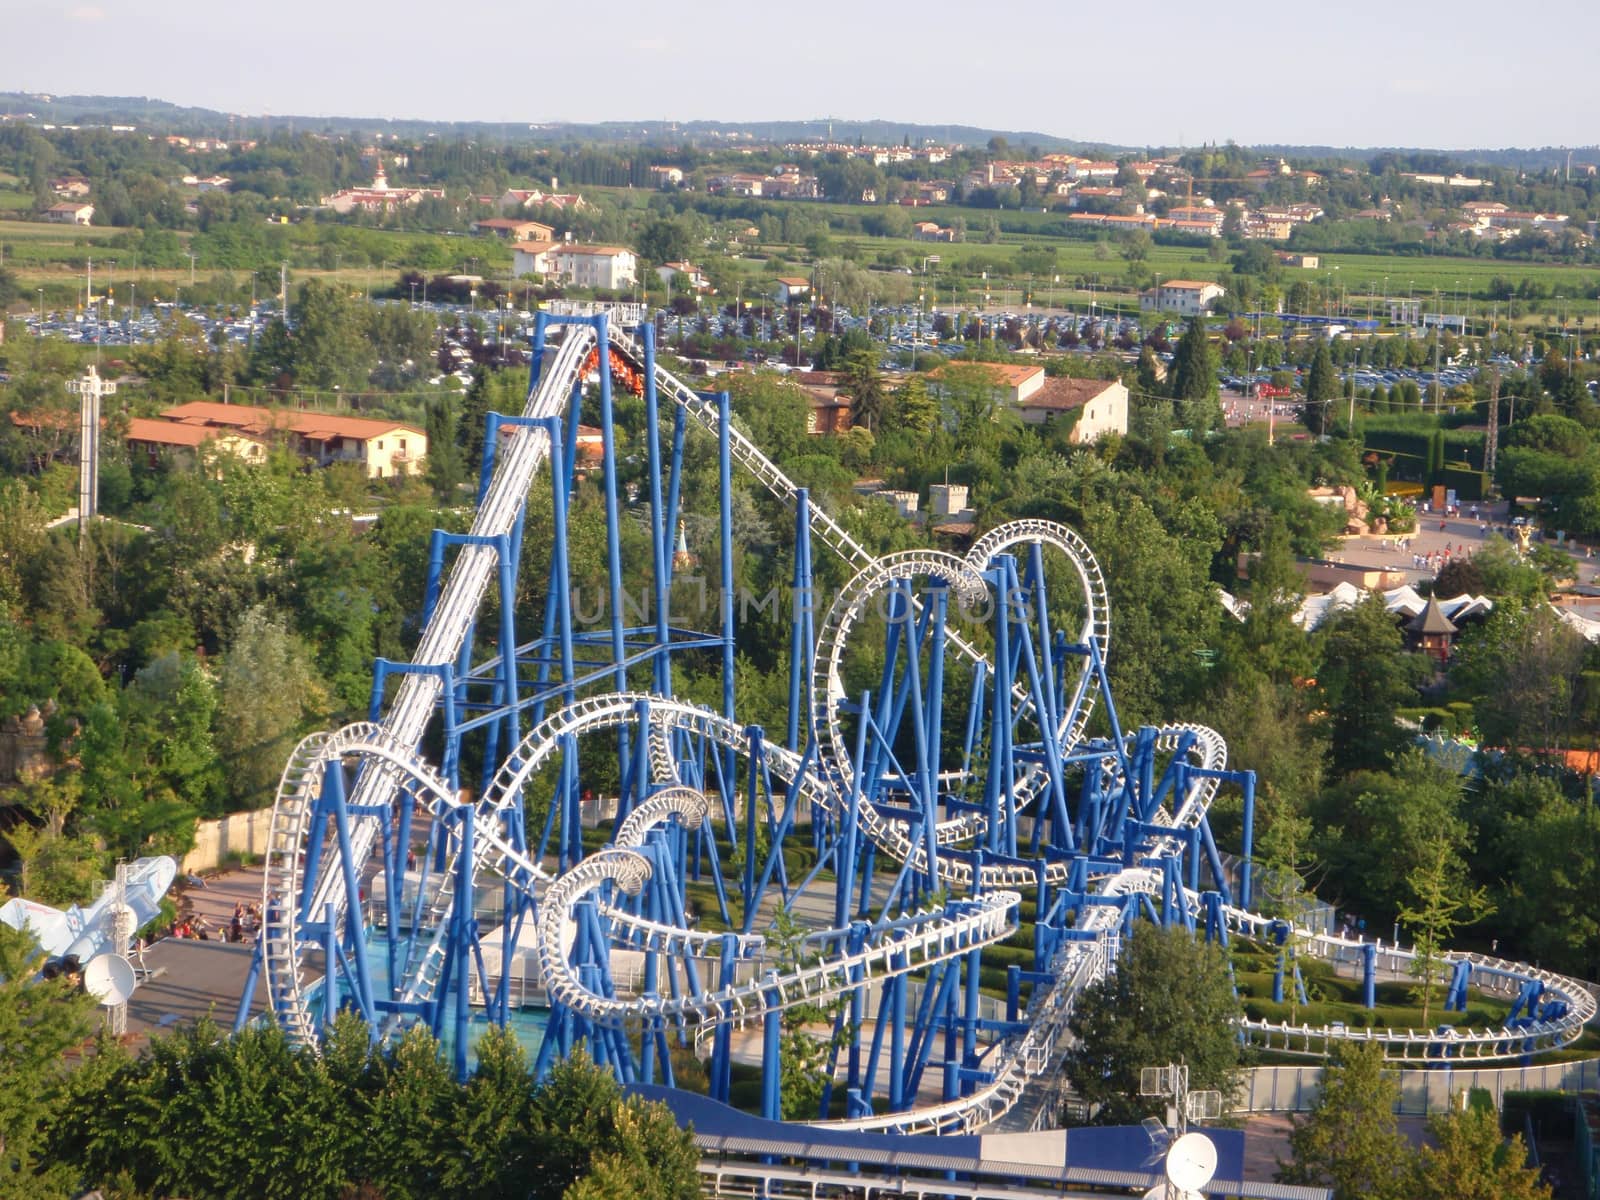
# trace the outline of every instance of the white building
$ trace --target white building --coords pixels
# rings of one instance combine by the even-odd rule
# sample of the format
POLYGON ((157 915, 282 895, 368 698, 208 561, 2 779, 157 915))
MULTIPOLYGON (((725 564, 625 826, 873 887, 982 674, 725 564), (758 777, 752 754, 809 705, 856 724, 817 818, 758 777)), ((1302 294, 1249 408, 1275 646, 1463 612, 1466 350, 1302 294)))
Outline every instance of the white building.
POLYGON ((637 260, 633 252, 622 247, 582 245, 563 243, 550 250, 547 256, 550 268, 546 273, 574 286, 613 290, 633 286, 637 278, 637 260))
POLYGON ((537 240, 517 243, 513 245, 513 276, 519 278, 526 275, 535 275, 546 276, 551 274, 550 252, 555 249, 560 243, 548 240, 537 240))
POLYGON ((1064 377, 1048 379, 1041 388, 1019 404, 1020 415, 1026 424, 1042 424, 1064 414, 1075 413, 1076 417, 1068 439, 1071 444, 1091 444, 1107 434, 1127 434, 1129 421, 1129 390, 1122 382, 1064 377))
POLYGON ((1185 280, 1170 280, 1142 293, 1140 297, 1141 310, 1176 314, 1182 316, 1193 316, 1208 313, 1216 301, 1226 294, 1225 289, 1216 283, 1185 280))

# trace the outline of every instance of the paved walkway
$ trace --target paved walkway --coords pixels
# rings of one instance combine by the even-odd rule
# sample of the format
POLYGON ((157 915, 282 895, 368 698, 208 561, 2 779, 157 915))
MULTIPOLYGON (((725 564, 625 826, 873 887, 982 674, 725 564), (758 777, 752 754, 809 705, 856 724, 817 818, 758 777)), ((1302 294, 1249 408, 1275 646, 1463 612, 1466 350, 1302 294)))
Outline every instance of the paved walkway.
MULTIPOLYGON (((1418 513, 1418 528, 1411 534, 1349 536, 1341 539, 1327 557, 1344 565, 1401 572, 1411 584, 1432 580, 1436 573, 1433 569, 1413 566, 1412 554, 1429 556, 1450 550, 1452 555, 1473 554, 1497 531, 1510 539, 1508 501, 1479 505, 1480 519, 1475 521, 1465 514, 1446 519, 1435 513, 1418 513), (1396 543, 1398 538, 1409 538, 1410 548, 1402 551, 1396 543)), ((1576 580, 1582 585, 1593 585, 1600 574, 1600 560, 1586 557, 1587 545, 1571 541, 1559 546, 1553 538, 1535 543, 1566 551, 1573 559, 1576 580)))

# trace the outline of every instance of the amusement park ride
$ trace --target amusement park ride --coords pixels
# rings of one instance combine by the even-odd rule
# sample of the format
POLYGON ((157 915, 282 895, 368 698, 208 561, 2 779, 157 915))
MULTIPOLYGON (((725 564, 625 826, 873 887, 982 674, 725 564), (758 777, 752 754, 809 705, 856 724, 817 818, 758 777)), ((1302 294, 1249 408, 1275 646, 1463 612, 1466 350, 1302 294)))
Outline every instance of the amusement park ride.
MULTIPOLYGON (((539 317, 523 414, 489 417, 477 509, 469 533, 433 533, 420 643, 411 663, 377 662, 370 720, 304 739, 281 775, 267 852, 263 927, 238 1020, 248 1019, 256 987, 293 1040, 315 1047, 336 1010, 354 1009, 382 1039, 421 1021, 444 1040, 464 1076, 473 1019, 508 1022, 531 975, 549 1014, 536 1055, 541 1069, 582 1042, 626 1083, 674 1086, 675 1045, 708 1062, 710 1098, 728 1102, 737 1061, 761 1072, 760 1115, 779 1119, 784 1013, 800 1005, 832 1025, 821 1102, 805 1119, 838 1130, 945 1133, 1021 1127, 1058 1068, 1075 999, 1108 970, 1141 916, 1221 943, 1238 936, 1359 962, 1371 1006, 1380 946, 1262 916, 1252 909, 1253 775, 1228 769, 1223 739, 1200 724, 1122 729, 1107 680, 1112 631, 1106 582, 1089 548, 1072 529, 1036 519, 998 526, 961 556, 930 549, 874 557, 738 430, 726 394, 698 394, 656 364, 652 326, 599 311, 539 317), (733 470, 748 471, 794 514, 787 727, 778 737, 736 715, 733 470), (597 374, 609 598, 599 625, 581 628, 573 612, 567 537, 584 382, 597 374), (687 438, 716 441, 718 627, 701 633, 671 622, 687 438), (638 503, 624 513, 613 410, 614 380, 643 396, 644 479, 638 503), (637 623, 625 624, 621 523, 635 518, 648 530, 650 599, 637 623), (1231 874, 1213 839, 1207 811, 1223 787, 1243 793, 1243 867, 1231 874), (718 668, 721 702, 715 709, 674 696, 674 666, 688 660, 718 668), (531 553, 545 582, 541 627, 517 628, 516 584, 531 553), (583 833, 595 777, 619 794, 601 849, 583 833), (839 557, 850 578, 827 604, 814 603, 814 550, 839 557), (552 508, 550 545, 523 539, 526 508, 542 488, 552 508), (773 935, 780 909, 804 930, 800 938, 773 935)), ((1280 1051, 1318 1053, 1340 1036, 1378 1042, 1392 1060, 1512 1059, 1576 1039, 1596 1003, 1577 983, 1525 965, 1450 954, 1451 1003, 1463 1007, 1469 984, 1515 999, 1503 1028, 1436 1031, 1244 1022, 1243 1038, 1280 1051)), ((1405 968, 1410 952, 1384 946, 1384 962, 1405 968)))

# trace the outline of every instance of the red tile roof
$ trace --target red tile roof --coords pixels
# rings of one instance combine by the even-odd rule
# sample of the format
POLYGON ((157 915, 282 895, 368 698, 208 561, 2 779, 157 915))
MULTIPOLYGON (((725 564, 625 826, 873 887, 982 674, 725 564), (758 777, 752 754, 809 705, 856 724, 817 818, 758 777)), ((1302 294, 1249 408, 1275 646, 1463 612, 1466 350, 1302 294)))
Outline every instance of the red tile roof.
POLYGON ((1086 405, 1118 385, 1115 381, 1065 377, 1056 377, 1047 380, 1037 393, 1021 401, 1021 408, 1054 411, 1064 411, 1086 405))
POLYGON ((354 417, 306 411, 278 410, 254 406, 195 401, 165 409, 161 415, 169 421, 190 426, 216 427, 255 432, 277 429, 318 440, 337 437, 365 440, 397 431, 422 436, 422 429, 392 420, 354 417))

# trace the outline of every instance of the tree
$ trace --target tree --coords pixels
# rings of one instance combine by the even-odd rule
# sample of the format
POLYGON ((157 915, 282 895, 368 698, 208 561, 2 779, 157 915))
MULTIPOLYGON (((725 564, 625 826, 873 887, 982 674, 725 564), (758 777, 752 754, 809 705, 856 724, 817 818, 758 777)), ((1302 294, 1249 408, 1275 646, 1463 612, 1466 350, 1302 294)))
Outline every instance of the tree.
POLYGON ((637 245, 640 254, 651 262, 657 264, 687 260, 694 249, 694 232, 688 220, 682 217, 655 217, 638 234, 637 245))
POLYGON ((1398 1083, 1383 1071, 1383 1047, 1378 1043, 1336 1042, 1324 1071, 1321 1091, 1308 1116, 1297 1120, 1289 1137, 1292 1162, 1279 1165, 1278 1182, 1314 1186, 1332 1186, 1336 1200, 1408 1200, 1408 1143, 1399 1131, 1393 1110, 1399 1099, 1398 1083))
POLYGON ((923 435, 933 433, 938 426, 939 410, 937 402, 929 393, 924 378, 918 374, 909 377, 894 392, 890 398, 886 424, 897 430, 923 435))
POLYGON ((306 721, 325 713, 329 698, 314 669, 309 652, 301 640, 290 631, 282 617, 262 605, 246 612, 223 660, 218 685, 217 751, 227 765, 227 787, 238 808, 248 808, 267 799, 306 721))
POLYGON ((1424 1028, 1428 1026, 1435 967, 1445 946, 1460 926, 1475 922, 1493 911, 1484 889, 1463 887, 1465 869, 1447 833, 1439 831, 1428 844, 1422 860, 1406 878, 1415 903, 1399 909, 1399 921, 1414 937, 1413 973, 1421 980, 1424 1028))
POLYGON ((1096 1119, 1104 1123, 1129 1123, 1159 1110, 1163 1100, 1139 1095, 1140 1068, 1178 1062, 1187 1063, 1191 1089, 1216 1089, 1231 1097, 1239 1082, 1239 1048, 1235 1027, 1242 1013, 1220 947, 1196 940, 1181 924, 1173 927, 1141 925, 1124 944, 1115 971, 1086 989, 1074 1007, 1069 1026, 1076 1040, 1065 1061, 1065 1071, 1075 1090, 1089 1102, 1101 1106, 1096 1119))
POLYGON ((330 388, 335 385, 359 386, 364 384, 377 361, 377 354, 367 335, 366 310, 340 294, 334 287, 315 280, 309 280, 300 286, 293 316, 294 328, 291 341, 296 382, 315 387, 330 388))
POLYGON ((1175 350, 1168 376, 1171 396, 1176 403, 1177 420, 1197 438, 1221 424, 1221 411, 1218 402, 1219 389, 1217 360, 1206 332, 1203 318, 1196 316, 1190 322, 1175 350))
POLYGON ((1448 1110, 1429 1119, 1429 1129, 1434 1144, 1424 1144, 1415 1156, 1407 1194, 1410 1200, 1550 1200, 1551 1188, 1541 1181, 1539 1168, 1527 1163, 1528 1151, 1519 1133, 1503 1139, 1494 1110, 1473 1105, 1462 1108, 1452 1103, 1448 1110))
POLYGON ((1553 968, 1592 978, 1600 967, 1600 911, 1593 899, 1600 891, 1600 807, 1588 802, 1573 802, 1561 797, 1544 804, 1534 814, 1510 820, 1505 839, 1506 853, 1494 876, 1504 881, 1499 900, 1507 930, 1528 955, 1553 968))
POLYGON ((614 1077, 580 1052, 557 1064, 533 1097, 533 1124, 548 1140, 529 1194, 537 1200, 692 1200, 699 1195, 698 1154, 689 1134, 679 1129, 664 1106, 648 1105, 637 1099, 624 1099, 614 1077))
POLYGON ((1436 837, 1445 837, 1457 857, 1469 841, 1470 831, 1461 814, 1462 778, 1455 770, 1432 759, 1416 748, 1397 756, 1389 771, 1358 771, 1337 782, 1316 799, 1312 812, 1317 832, 1314 848, 1330 879, 1339 881, 1341 900, 1376 920, 1391 921, 1415 897, 1408 878, 1428 860, 1436 837))
POLYGON ((65 1054, 85 1039, 91 1030, 96 1001, 79 988, 75 979, 64 974, 48 980, 37 975, 44 958, 31 934, 0 924, 0 1193, 6 1196, 61 1195, 71 1191, 70 1173, 57 1168, 39 1175, 40 1130, 56 1109, 60 1086, 68 1071, 65 1054))
POLYGON ((1329 623, 1324 644, 1323 664, 1317 678, 1330 723, 1332 764, 1337 772, 1384 765, 1399 746, 1403 735, 1396 722, 1397 708, 1415 695, 1414 684, 1423 665, 1404 651, 1400 630, 1379 596, 1371 593, 1359 603, 1338 613, 1329 623))
POLYGON ((874 355, 869 351, 852 353, 845 365, 844 385, 851 398, 851 425, 863 428, 870 432, 876 431, 880 425, 886 398, 885 390, 877 369, 874 355))
POLYGON ((1307 426, 1315 433, 1324 433, 1331 424, 1330 405, 1339 395, 1340 382, 1333 364, 1327 339, 1319 338, 1306 377, 1304 415, 1307 426))
POLYGON ((1540 753, 1567 746, 1582 690, 1584 665, 1590 651, 1582 635, 1563 622, 1549 605, 1526 605, 1501 600, 1485 623, 1463 636, 1450 677, 1474 696, 1474 717, 1485 744, 1504 748, 1508 754, 1540 753))
POLYGON ((1293 622, 1304 598, 1304 576, 1296 569, 1288 528, 1281 516, 1272 516, 1255 540, 1255 553, 1249 564, 1249 607, 1241 624, 1225 627, 1240 634, 1238 647, 1227 655, 1227 667, 1235 674, 1259 673, 1275 683, 1293 683, 1313 676, 1316 667, 1315 648, 1305 631, 1293 622))
POLYGON ((473 369, 472 380, 462 400, 459 420, 456 426, 456 438, 461 449, 462 469, 469 474, 475 474, 481 465, 487 414, 492 411, 508 415, 518 415, 523 409, 527 378, 526 371, 503 370, 485 366, 478 366, 473 369))
POLYGON ((441 504, 452 505, 459 499, 459 487, 465 476, 460 448, 456 444, 456 420, 444 398, 436 398, 428 402, 426 424, 428 451, 426 466, 426 476, 435 497, 441 504))

